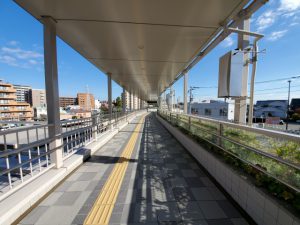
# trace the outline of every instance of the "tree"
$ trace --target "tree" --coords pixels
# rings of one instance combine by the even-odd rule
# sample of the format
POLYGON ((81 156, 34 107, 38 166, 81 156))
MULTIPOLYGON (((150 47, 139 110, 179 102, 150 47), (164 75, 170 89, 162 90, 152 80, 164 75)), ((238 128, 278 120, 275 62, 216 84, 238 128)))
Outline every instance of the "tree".
POLYGON ((122 101, 120 97, 117 97, 116 100, 116 104, 114 105, 118 108, 121 108, 122 106, 122 101))

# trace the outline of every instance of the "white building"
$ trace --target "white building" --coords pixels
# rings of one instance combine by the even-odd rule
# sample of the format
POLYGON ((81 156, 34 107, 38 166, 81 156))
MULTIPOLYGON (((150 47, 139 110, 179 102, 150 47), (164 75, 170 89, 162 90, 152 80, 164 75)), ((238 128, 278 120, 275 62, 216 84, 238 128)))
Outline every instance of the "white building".
POLYGON ((132 94, 131 96, 130 93, 126 91, 125 90, 125 95, 123 98, 123 92, 122 95, 122 99, 124 99, 125 104, 125 108, 126 110, 130 110, 130 109, 134 110, 138 109, 141 105, 141 100, 136 96, 132 94), (130 105, 131 103, 131 107, 130 105))
MULTIPOLYGON (((191 107, 191 111, 193 115, 194 114, 201 116, 210 117, 215 119, 224 120, 233 120, 234 118, 234 104, 232 104, 222 101, 209 100, 205 100, 199 103, 192 103, 191 107)), ((189 103, 188 106, 189 108, 189 103)))
POLYGON ((19 102, 23 102, 30 103, 30 92, 31 88, 30 86, 22 85, 13 85, 13 86, 16 91, 16 101, 19 102))
POLYGON ((266 100, 264 101, 257 101, 256 105, 254 107, 254 117, 259 118, 275 117, 279 117, 282 119, 286 118, 287 108, 288 104, 287 100, 266 100))
POLYGON ((95 99, 95 109, 100 109, 101 105, 101 101, 99 99, 95 99))

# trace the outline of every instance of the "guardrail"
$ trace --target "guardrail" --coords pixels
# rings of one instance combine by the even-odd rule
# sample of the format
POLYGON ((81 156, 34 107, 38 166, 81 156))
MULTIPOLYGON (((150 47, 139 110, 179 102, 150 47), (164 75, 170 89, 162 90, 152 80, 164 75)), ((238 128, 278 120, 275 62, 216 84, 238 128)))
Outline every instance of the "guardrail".
POLYGON ((63 148, 63 158, 64 160, 74 154, 82 147, 98 139, 101 134, 117 127, 122 123, 128 120, 132 117, 136 115, 136 111, 123 114, 118 112, 112 115, 112 121, 109 122, 108 115, 98 114, 89 118, 70 120, 61 122, 61 127, 62 131, 60 136, 55 138, 60 138, 62 145, 52 149, 50 143, 54 141, 54 139, 48 137, 48 128, 53 125, 41 125, 31 126, 8 130, 0 132, 0 141, 1 145, 0 152, 0 196, 12 189, 16 189, 35 178, 48 170, 54 166, 54 163, 51 163, 51 153, 52 153, 59 148, 63 148))
POLYGON ((174 125, 188 132, 194 136, 211 144, 217 147, 233 157, 237 159, 268 176, 285 185, 298 193, 300 192, 300 138, 299 136, 282 132, 257 128, 211 119, 184 114, 172 113, 168 111, 163 111, 159 110, 158 114, 165 119, 174 125))

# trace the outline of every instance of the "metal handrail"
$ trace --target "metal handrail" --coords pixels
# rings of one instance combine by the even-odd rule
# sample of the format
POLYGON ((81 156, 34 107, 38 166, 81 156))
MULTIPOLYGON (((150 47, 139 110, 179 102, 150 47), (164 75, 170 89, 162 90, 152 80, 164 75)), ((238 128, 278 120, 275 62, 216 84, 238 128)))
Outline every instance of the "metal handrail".
MULTIPOLYGON (((209 130, 201 127, 200 125, 192 124, 194 123, 188 124, 192 121, 190 119, 187 121, 181 119, 183 118, 178 118, 177 115, 183 115, 189 118, 194 118, 201 121, 201 120, 209 122, 216 124, 220 126, 219 128, 224 125, 228 125, 231 127, 238 128, 242 130, 244 127, 249 128, 251 132, 255 132, 256 129, 241 125, 233 124, 226 122, 216 120, 212 119, 203 119, 202 117, 198 117, 186 114, 171 113, 171 112, 161 110, 158 112, 161 116, 165 115, 167 120, 172 123, 172 119, 177 119, 177 121, 189 126, 190 131, 190 125, 194 126, 198 129, 202 131, 215 137, 220 140, 221 139, 232 143, 257 154, 275 161, 298 171, 300 171, 300 165, 293 163, 281 158, 265 152, 261 150, 246 145, 227 137, 218 134, 218 130, 215 132, 209 130), (176 117, 173 116, 176 115, 176 117)), ((212 141, 204 137, 200 137, 202 139, 215 146, 216 146, 232 156, 257 169, 267 175, 297 192, 300 192, 299 188, 292 185, 285 181, 280 178, 273 175, 269 172, 260 167, 253 164, 252 162, 242 158, 230 151, 226 149, 220 144, 215 143, 212 141)), ((275 138, 269 134, 274 132, 271 131, 267 131, 270 137, 275 138)), ((287 141, 294 141, 293 138, 287 141)), ((284 139, 281 135, 279 139, 284 139)), ((297 140, 299 140, 299 136, 298 138, 297 140)))
MULTIPOLYGON (((135 114, 135 111, 123 114, 121 113, 114 113, 111 122, 109 119, 105 119, 101 113, 88 118, 63 121, 59 124, 62 126, 69 123, 79 123, 79 125, 74 128, 68 129, 56 136, 51 138, 47 136, 48 128, 55 125, 50 124, 25 127, 2 132, 0 132, 0 136, 3 136, 4 146, 4 150, 0 151, 0 159, 4 159, 4 163, 6 163, 6 168, 1 170, 0 176, 7 175, 8 180, 7 185, 11 189, 14 187, 11 172, 19 170, 20 177, 18 179, 23 183, 24 174, 23 174, 24 166, 28 165, 29 173, 32 177, 27 177, 26 183, 30 179, 34 179, 38 174, 42 173, 47 169, 53 166, 50 159, 50 154, 60 148, 63 148, 63 160, 75 153, 85 145, 97 139, 97 134, 105 132, 109 132, 109 127, 113 127, 126 120, 135 114), (16 135, 17 149, 8 149, 7 139, 7 135, 12 135, 16 135), (50 143, 58 139, 62 139, 61 145, 51 148, 50 143), (25 143, 20 146, 19 135, 25 131, 25 143), (29 135, 30 133, 36 135, 35 141, 31 141, 29 135), (12 166, 10 160, 14 157, 16 157, 16 165, 12 166), (39 129, 42 128, 44 133, 40 136, 39 129), (32 151, 38 155, 32 156, 32 151), (26 153, 26 158, 21 157, 26 153), (30 130, 36 130, 35 134, 30 130), (43 138, 40 141, 39 138, 43 138), (36 170, 38 173, 35 174, 36 170)), ((7 186, 1 186, 5 188, 7 186)))
POLYGON ((184 115, 192 118, 199 119, 203 120, 204 121, 216 123, 228 126, 230 127, 244 130, 265 135, 274 138, 287 139, 287 140, 296 142, 300 143, 300 139, 299 135, 296 135, 279 131, 273 131, 260 128, 252 127, 245 125, 237 124, 219 120, 197 116, 181 113, 172 113, 175 114, 184 115))
POLYGON ((198 126, 196 127, 203 131, 210 134, 216 136, 214 137, 220 138, 224 140, 228 141, 232 143, 240 146, 256 153, 265 157, 270 158, 281 163, 294 168, 295 169, 300 170, 300 168, 299 164, 295 164, 293 163, 276 156, 265 152, 250 146, 248 146, 244 144, 227 137, 219 135, 220 134, 215 133, 201 127, 198 126))

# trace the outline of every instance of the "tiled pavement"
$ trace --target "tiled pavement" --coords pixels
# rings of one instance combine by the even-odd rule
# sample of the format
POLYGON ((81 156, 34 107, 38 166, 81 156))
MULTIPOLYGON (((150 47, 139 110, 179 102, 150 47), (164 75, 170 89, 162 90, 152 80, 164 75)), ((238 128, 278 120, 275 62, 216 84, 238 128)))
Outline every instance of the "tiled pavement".
MULTIPOLYGON (((163 224, 232 225, 241 225, 248 224, 237 209, 230 203, 222 193, 210 180, 195 161, 185 150, 165 129, 156 119, 154 115, 148 115, 146 119, 141 139, 136 148, 128 167, 109 224, 163 224)), ((139 118, 137 118, 119 133, 92 157, 89 161, 84 164, 29 214, 19 224, 82 224, 110 173, 132 132, 139 118)))

